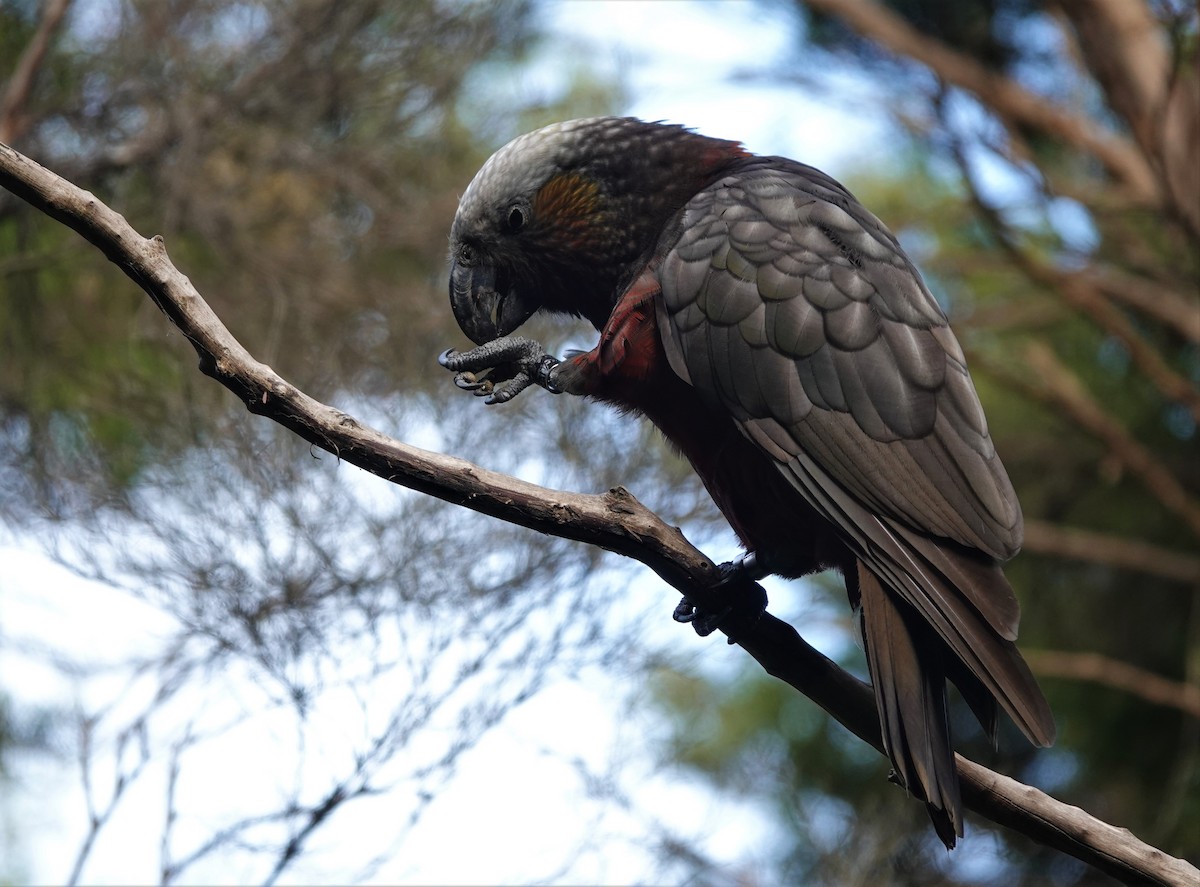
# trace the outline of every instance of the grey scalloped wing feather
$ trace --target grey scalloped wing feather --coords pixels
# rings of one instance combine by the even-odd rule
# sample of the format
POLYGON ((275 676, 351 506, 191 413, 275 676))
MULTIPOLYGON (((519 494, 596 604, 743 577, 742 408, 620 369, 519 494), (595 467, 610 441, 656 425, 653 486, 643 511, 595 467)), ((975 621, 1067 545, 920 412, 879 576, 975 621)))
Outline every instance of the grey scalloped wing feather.
MULTIPOLYGON (((946 539, 1003 561, 1016 553, 1022 542, 1022 518, 1017 498, 995 450, 961 350, 942 311, 885 226, 833 180, 813 168, 775 157, 723 179, 692 198, 660 244, 664 345, 673 370, 734 414, 746 434, 776 459, 784 476, 812 503, 812 484, 823 484, 825 496, 848 497, 892 533, 907 530, 913 539, 946 539), (801 462, 813 465, 820 479, 800 482, 801 462)), ((1014 638, 1019 614, 1015 597, 990 591, 971 600, 1001 637, 1014 638)), ((863 532, 837 510, 820 509, 848 535, 863 532)), ((934 546, 923 546, 941 569, 934 546)))

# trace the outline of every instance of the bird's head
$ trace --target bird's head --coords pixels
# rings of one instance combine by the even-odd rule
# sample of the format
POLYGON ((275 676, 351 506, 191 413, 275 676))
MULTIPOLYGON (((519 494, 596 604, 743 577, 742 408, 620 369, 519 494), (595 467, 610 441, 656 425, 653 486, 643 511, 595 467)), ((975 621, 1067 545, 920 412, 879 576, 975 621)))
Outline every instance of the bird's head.
POLYGON ((737 143, 704 137, 677 126, 647 123, 635 119, 606 117, 566 121, 520 136, 496 152, 481 168, 462 196, 450 235, 450 301, 459 326, 477 344, 510 334, 538 310, 584 316, 599 329, 610 314, 620 288, 651 256, 665 225, 690 197, 714 179, 736 159, 747 155, 737 143))

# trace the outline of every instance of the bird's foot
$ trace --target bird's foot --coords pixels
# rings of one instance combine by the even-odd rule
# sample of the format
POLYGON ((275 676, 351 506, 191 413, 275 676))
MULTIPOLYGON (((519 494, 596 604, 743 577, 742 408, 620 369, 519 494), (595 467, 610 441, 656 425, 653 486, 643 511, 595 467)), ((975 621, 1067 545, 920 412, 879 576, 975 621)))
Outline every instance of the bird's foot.
POLYGON ((753 625, 766 609, 767 601, 765 592, 757 581, 769 574, 753 551, 749 552, 734 560, 718 565, 720 576, 711 590, 721 597, 721 605, 714 609, 694 606, 687 597, 682 598, 671 615, 674 620, 681 623, 690 623, 699 636, 706 637, 718 629, 725 630, 729 637, 729 643, 733 644, 738 631, 753 625))
POLYGON ((448 349, 439 355, 438 361, 441 366, 455 373, 454 382, 458 388, 472 392, 476 396, 485 397, 485 403, 494 404, 507 402, 531 385, 538 385, 553 393, 562 391, 554 384, 553 375, 560 360, 546 352, 541 343, 522 337, 510 336, 497 339, 464 352, 448 349))

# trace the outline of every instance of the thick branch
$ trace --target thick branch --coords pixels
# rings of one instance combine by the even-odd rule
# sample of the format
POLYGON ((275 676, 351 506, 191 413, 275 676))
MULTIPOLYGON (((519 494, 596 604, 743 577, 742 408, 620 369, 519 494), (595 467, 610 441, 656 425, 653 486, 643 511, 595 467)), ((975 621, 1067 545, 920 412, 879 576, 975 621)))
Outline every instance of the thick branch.
POLYGON ((1153 16, 1148 4, 1123 0, 1058 0, 1058 4, 1070 20, 1076 32, 1084 61, 1103 90, 1109 105, 1129 123, 1131 131, 1146 153, 1152 155, 1155 148, 1155 118, 1161 115, 1172 63, 1168 46, 1158 22, 1153 16))
MULTIPOLYGON (((603 495, 582 495, 551 490, 498 474, 453 457, 432 453, 400 443, 305 395, 251 356, 232 336, 186 278, 171 264, 160 237, 145 239, 102 202, 11 149, 0 145, 0 184, 88 239, 142 287, 196 348, 202 370, 236 394, 252 412, 268 416, 310 442, 384 479, 545 533, 598 545, 641 561, 699 606, 714 605, 712 587, 717 575, 712 562, 626 492, 618 488, 603 495)), ((959 756, 964 799, 977 812, 1080 859, 1126 882, 1177 886, 1195 883, 1200 871, 1077 809, 959 756)), ((727 632, 773 675, 793 685, 866 742, 880 750, 882 742, 870 689, 803 641, 792 627, 768 614, 734 623, 727 632)))

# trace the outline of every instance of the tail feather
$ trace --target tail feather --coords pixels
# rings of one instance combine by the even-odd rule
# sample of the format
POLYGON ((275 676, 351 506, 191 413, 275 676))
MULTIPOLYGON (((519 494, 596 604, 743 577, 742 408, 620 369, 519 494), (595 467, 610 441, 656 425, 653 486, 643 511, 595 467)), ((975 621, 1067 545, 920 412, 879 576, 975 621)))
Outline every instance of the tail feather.
POLYGON ((942 644, 934 638, 923 637, 932 633, 913 615, 905 614, 881 584, 878 578, 860 562, 857 570, 866 653, 880 717, 885 748, 907 790, 924 801, 939 838, 951 849, 963 834, 962 805, 947 712, 942 644))
POLYGON ((1035 679, 1014 645, 1019 614, 1016 598, 999 565, 987 555, 946 539, 927 536, 893 518, 872 513, 837 483, 811 458, 801 451, 780 468, 813 507, 841 530, 857 561, 845 570, 851 601, 861 603, 865 645, 887 753, 910 792, 925 801, 938 833, 949 848, 962 833, 961 801, 946 711, 945 680, 953 680, 994 742, 998 706, 1003 707, 1032 742, 1043 747, 1054 743, 1054 718, 1035 679))
MULTIPOLYGON (((994 628, 964 597, 958 579, 965 564, 970 564, 972 577, 971 586, 973 595, 989 594, 998 597, 1012 594, 1011 587, 998 564, 982 564, 944 540, 929 539, 900 528, 896 529, 920 564, 926 593, 933 590, 945 613, 956 612, 948 622, 957 625, 959 632, 948 633, 941 629, 937 620, 930 620, 962 664, 948 671, 978 717, 981 694, 992 697, 1004 707, 1017 725, 1035 745, 1045 747, 1053 744, 1056 732, 1053 716, 1036 680, 1012 640, 994 628)), ((989 727, 987 719, 980 717, 986 731, 989 727)), ((994 735, 994 722, 989 733, 994 735)))
POLYGON ((953 656, 944 656, 946 676, 958 689, 979 723, 993 748, 997 748, 998 738, 998 706, 995 699, 980 680, 959 660, 953 656))
POLYGON ((926 536, 891 518, 873 514, 830 479, 825 471, 802 452, 781 468, 813 506, 847 534, 847 544, 885 588, 937 633, 929 637, 936 649, 948 648, 946 658, 960 660, 950 671, 951 678, 963 677, 959 685, 987 730, 995 720, 983 695, 993 696, 1034 744, 1051 746, 1055 735, 1053 716, 1035 679, 1013 643, 1019 611, 1014 594, 999 565, 983 555, 948 540, 926 536))

